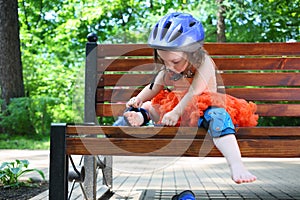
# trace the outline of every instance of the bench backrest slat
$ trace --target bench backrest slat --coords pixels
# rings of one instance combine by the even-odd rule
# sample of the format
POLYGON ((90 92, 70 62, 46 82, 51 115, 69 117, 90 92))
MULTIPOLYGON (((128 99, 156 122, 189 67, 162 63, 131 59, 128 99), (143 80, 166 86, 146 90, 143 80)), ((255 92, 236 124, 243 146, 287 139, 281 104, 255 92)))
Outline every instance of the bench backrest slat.
MULTIPOLYGON (((221 74, 222 80, 219 85, 232 86, 300 86, 300 73, 298 74, 286 72, 287 73, 272 73, 274 72, 258 73, 255 72, 251 73, 239 73, 238 75, 234 73, 228 74, 221 74)), ((138 87, 147 85, 154 78, 153 74, 104 74, 99 78, 98 87, 111 86, 121 87, 124 86, 134 86, 138 87)))
MULTIPOLYGON (((268 117, 275 116, 280 116, 295 117, 299 117, 300 109, 300 104, 279 104, 270 103, 266 104, 258 104, 257 109, 257 113, 261 116, 270 116, 268 117)), ((98 103, 96 107, 97 113, 95 113, 99 116, 120 116, 122 115, 124 110, 125 110, 125 104, 118 103, 114 103, 108 104, 98 103)))
MULTIPOLYGON (((247 99, 253 101, 299 101, 300 97, 300 88, 228 88, 225 93, 239 98, 247 99)), ((99 88, 97 93, 99 96, 97 97, 98 103, 104 102, 105 101, 109 101, 115 103, 127 101, 129 97, 137 95, 142 89, 125 89, 127 90, 121 89, 107 89, 99 88)))
MULTIPOLYGON (((275 57, 269 58, 271 57, 265 58, 221 58, 215 57, 214 60, 217 66, 218 70, 274 70, 300 70, 299 62, 300 64, 300 58, 292 57, 281 58, 275 57)), ((106 59, 102 58, 98 58, 98 71, 135 71, 139 70, 148 71, 153 71, 153 58, 127 58, 125 63, 123 58, 111 58, 106 59)))
MULTIPOLYGON (((294 116, 299 117, 300 110, 299 106, 300 98, 300 43, 205 43, 204 47, 213 58, 217 66, 217 72, 221 78, 218 82, 221 89, 225 88, 225 93, 251 101, 255 101, 258 105, 258 113, 262 116, 294 116), (280 112, 273 111, 278 108, 280 112)), ((153 50, 145 44, 104 44, 97 46, 97 56, 98 86, 96 98, 96 114, 99 116, 116 116, 121 114, 125 108, 125 103, 129 98, 138 94, 144 86, 148 84, 154 77, 153 50)))
MULTIPOLYGON (((212 55, 276 55, 280 56, 287 55, 300 55, 300 43, 205 43, 204 48, 212 55)), ((98 46, 98 57, 105 57, 118 56, 122 55, 123 56, 151 56, 153 51, 148 45, 144 44, 103 44, 98 46)))

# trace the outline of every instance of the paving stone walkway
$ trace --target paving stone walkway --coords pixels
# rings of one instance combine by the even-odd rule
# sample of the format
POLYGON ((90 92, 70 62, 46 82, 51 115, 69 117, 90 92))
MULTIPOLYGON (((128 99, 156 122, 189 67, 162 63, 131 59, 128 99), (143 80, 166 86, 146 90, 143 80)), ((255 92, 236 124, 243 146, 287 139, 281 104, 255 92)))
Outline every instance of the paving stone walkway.
MULTIPOLYGON (((245 164, 250 171, 259 178, 256 182, 248 184, 236 184, 231 180, 229 169, 224 158, 188 158, 152 157, 114 157, 114 164, 113 171, 114 177, 113 190, 115 193, 111 199, 114 200, 126 199, 147 200, 170 200, 173 195, 187 189, 193 190, 198 200, 207 199, 215 200, 222 199, 276 199, 280 200, 291 199, 300 199, 300 158, 243 158, 245 164)), ((26 159, 30 161, 30 168, 37 168, 43 170, 48 179, 49 155, 49 151, 38 151, 0 150, 0 162, 18 159, 26 159)), ((75 183, 75 190, 73 191, 71 199, 84 199, 79 185, 75 183)), ((48 191, 47 191, 31 199, 32 200, 48 199, 48 191)), ((101 177, 99 177, 99 187, 102 181, 101 177)), ((75 157, 75 161, 80 159, 75 157)))

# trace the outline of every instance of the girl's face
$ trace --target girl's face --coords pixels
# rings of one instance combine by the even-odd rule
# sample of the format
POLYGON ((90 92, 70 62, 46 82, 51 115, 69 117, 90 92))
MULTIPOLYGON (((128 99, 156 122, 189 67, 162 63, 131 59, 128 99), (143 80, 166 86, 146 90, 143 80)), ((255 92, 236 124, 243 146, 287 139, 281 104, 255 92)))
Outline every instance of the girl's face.
POLYGON ((161 59, 163 60, 164 64, 167 68, 168 69, 177 73, 180 73, 184 71, 187 67, 188 66, 187 55, 186 53, 182 52, 169 51, 157 50, 157 52, 161 59))

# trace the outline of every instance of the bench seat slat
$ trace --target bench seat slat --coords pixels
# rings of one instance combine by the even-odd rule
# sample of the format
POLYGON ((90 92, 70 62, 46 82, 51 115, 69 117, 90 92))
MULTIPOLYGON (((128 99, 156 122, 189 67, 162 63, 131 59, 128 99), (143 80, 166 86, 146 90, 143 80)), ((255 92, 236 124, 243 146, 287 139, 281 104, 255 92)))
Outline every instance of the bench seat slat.
MULTIPOLYGON (((213 59, 216 64, 218 70, 300 70, 299 62, 300 64, 300 58, 292 58, 288 57, 282 58, 219 58, 217 57, 213 59)), ((108 59, 99 58, 97 63, 98 63, 98 72, 109 71, 152 71, 156 68, 153 63, 153 58, 138 58, 118 59, 106 58, 108 59)))
MULTIPOLYGON (((66 134, 69 136, 91 135, 106 135, 107 137, 114 138, 143 137, 141 138, 153 137, 186 138, 194 139, 195 137, 200 138, 206 138, 207 133, 204 129, 200 128, 200 129, 193 127, 154 127, 146 126, 137 128, 133 127, 99 126, 75 125, 68 125, 66 134)), ((237 128, 237 138, 272 138, 287 137, 296 138, 300 139, 300 126, 291 126, 289 127, 243 127, 237 128)))
MULTIPOLYGON (((300 104, 258 104, 257 107, 257 113, 261 116, 280 116, 295 117, 299 117, 300 109, 300 104)), ((124 110, 125 110, 125 104, 108 104, 98 103, 96 108, 96 112, 97 116, 118 116, 122 115, 124 110)))
MULTIPOLYGON (((91 155, 95 155, 99 154, 104 155, 137 156, 139 155, 148 156, 193 156, 197 157, 208 156, 221 156, 220 152, 214 147, 211 140, 197 139, 192 140, 188 139, 138 139, 106 138, 67 138, 67 146, 66 150, 67 154, 91 155), (205 142, 203 146, 201 145, 205 142)), ((300 157, 300 149, 298 145, 300 140, 294 140, 282 139, 278 140, 260 139, 238 139, 238 141, 241 151, 243 157, 300 157)))

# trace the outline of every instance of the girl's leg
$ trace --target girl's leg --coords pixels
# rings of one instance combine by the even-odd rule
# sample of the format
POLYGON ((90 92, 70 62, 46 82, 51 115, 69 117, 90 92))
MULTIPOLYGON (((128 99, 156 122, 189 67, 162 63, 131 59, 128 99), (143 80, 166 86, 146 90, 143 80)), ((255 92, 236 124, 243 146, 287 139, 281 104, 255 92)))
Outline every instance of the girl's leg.
POLYGON ((239 184, 242 183, 252 182, 256 180, 257 178, 246 169, 242 161, 241 156, 241 155, 237 141, 234 134, 228 134, 230 135, 221 136, 223 137, 213 138, 213 139, 215 146, 219 149, 226 159, 231 171, 232 178, 235 182, 239 184))
POLYGON ((199 126, 207 129, 209 134, 212 136, 215 146, 219 149, 226 159, 231 171, 232 179, 237 183, 253 182, 257 178, 249 172, 245 167, 242 162, 241 154, 235 135, 235 129, 232 121, 229 115, 224 108, 212 107, 205 111, 203 118, 198 121, 200 122, 199 126))

